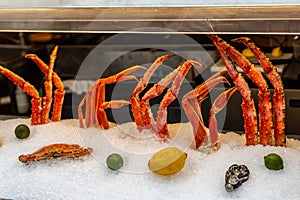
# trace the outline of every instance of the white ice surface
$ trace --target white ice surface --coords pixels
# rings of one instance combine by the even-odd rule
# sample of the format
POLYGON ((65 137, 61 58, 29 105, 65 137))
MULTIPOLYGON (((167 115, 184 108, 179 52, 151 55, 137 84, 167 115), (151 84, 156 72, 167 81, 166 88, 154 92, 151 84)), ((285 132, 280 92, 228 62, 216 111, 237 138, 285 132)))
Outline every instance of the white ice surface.
POLYGON ((194 150, 188 147, 190 140, 188 136, 191 131, 190 124, 184 124, 178 129, 179 125, 172 125, 171 131, 179 130, 179 136, 168 144, 162 143, 148 133, 138 134, 133 123, 129 123, 113 127, 105 131, 94 128, 84 129, 78 129, 76 120, 64 120, 60 122, 37 126, 30 126, 29 119, 13 119, 15 120, 0 121, 0 139, 4 142, 0 149, 0 198, 19 199, 126 199, 247 199, 300 199, 300 142, 292 139, 287 139, 287 147, 244 146, 244 137, 233 133, 221 134, 221 146, 218 151, 208 155, 194 150), (77 143, 85 147, 90 146, 95 150, 92 155, 77 159, 54 159, 26 165, 18 161, 18 155, 31 153, 42 147, 54 143, 77 143), (188 154, 185 167, 177 174, 170 176, 161 176, 148 172, 147 163, 152 154, 165 146, 178 146, 188 154), (234 163, 247 165, 250 171, 250 179, 236 190, 230 193, 225 190, 224 183, 225 171, 234 163), (114 152, 120 153, 124 156, 125 164, 121 171, 109 171, 104 164, 107 155, 114 152), (265 168, 263 157, 270 153, 277 153, 284 159, 284 170, 272 171, 265 168), (22 140, 16 138, 14 134, 15 127, 21 123, 29 124, 32 133, 29 138, 22 140))

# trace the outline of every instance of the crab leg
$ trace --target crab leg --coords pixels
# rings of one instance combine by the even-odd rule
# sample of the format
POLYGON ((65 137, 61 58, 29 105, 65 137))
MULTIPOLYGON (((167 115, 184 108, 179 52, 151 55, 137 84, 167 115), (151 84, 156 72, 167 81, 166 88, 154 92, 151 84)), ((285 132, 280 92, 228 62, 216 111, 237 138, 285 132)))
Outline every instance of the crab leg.
POLYGON ((244 121, 244 125, 246 140, 246 145, 255 145, 257 142, 257 136, 258 132, 257 127, 257 122, 256 111, 255 107, 254 102, 251 96, 251 91, 247 83, 241 74, 237 72, 234 65, 232 63, 227 56, 224 51, 217 46, 217 48, 223 61, 225 65, 228 70, 229 75, 233 81, 233 82, 242 96, 242 106, 241 104, 243 115, 244 121))
POLYGON ((80 127, 84 127, 82 109, 84 103, 86 103, 85 122, 86 127, 89 127, 93 125, 100 126, 105 129, 109 129, 109 123, 106 114, 105 109, 108 107, 115 108, 119 108, 125 105, 128 105, 128 103, 124 103, 121 106, 121 100, 117 106, 116 100, 111 103, 105 101, 105 84, 112 84, 117 82, 130 80, 134 80, 138 81, 135 76, 126 76, 129 74, 139 69, 145 69, 141 66, 133 66, 118 73, 118 74, 105 78, 98 79, 88 90, 86 95, 80 103, 78 109, 78 115, 79 119, 80 127))
MULTIPOLYGON (((144 127, 142 127, 148 129, 150 128, 155 131, 153 119, 150 107, 149 100, 162 94, 163 92, 169 84, 173 81, 173 86, 172 87, 177 87, 179 91, 180 86, 189 69, 190 69, 192 65, 197 66, 201 66, 201 64, 197 62, 193 61, 186 61, 180 66, 171 73, 166 76, 166 77, 162 79, 145 93, 140 102, 140 109, 141 115, 143 122, 144 127), (175 86, 175 83, 176 77, 182 77, 182 78, 181 82, 177 80, 178 84, 178 85, 175 86)), ((169 104, 175 99, 171 100, 170 98, 170 102, 168 102, 169 104)), ((173 94, 176 95, 175 97, 176 99, 177 94, 173 94)))
POLYGON ((211 90, 212 89, 222 82, 227 82, 227 79, 225 77, 221 76, 226 70, 224 70, 218 73, 217 73, 211 77, 205 82, 199 85, 193 90, 185 94, 182 100, 182 104, 186 115, 192 125, 194 134, 195 146, 196 150, 197 149, 204 143, 205 140, 207 143, 207 138, 209 138, 209 134, 207 131, 207 129, 204 124, 200 107, 202 103, 205 99, 208 94, 211 90))
POLYGON ((210 144, 214 147, 212 148, 218 149, 219 147, 219 134, 217 125, 217 121, 215 115, 224 108, 229 100, 229 99, 236 90, 237 88, 235 87, 230 89, 229 89, 219 95, 214 102, 210 111, 209 126, 210 138, 209 144, 210 144))
POLYGON ((177 75, 176 72, 178 72, 178 68, 164 78, 162 79, 156 84, 147 91, 144 95, 140 101, 140 111, 143 123, 143 126, 139 128, 141 129, 139 130, 146 129, 151 129, 155 132, 154 124, 155 124, 151 110, 149 100, 158 96, 163 93, 164 90, 175 77, 177 75))
MULTIPOLYGON (((257 59, 260 63, 263 69, 274 88, 273 103, 274 125, 274 129, 275 145, 278 146, 284 146, 285 144, 285 122, 284 124, 285 118, 285 98, 283 86, 281 78, 276 69, 262 51, 248 38, 238 38, 233 40, 235 42, 242 43, 248 47, 253 53, 257 59)), ((265 142, 265 140, 269 141, 269 138, 264 139, 260 138, 261 142, 265 142)))
MULTIPOLYGON (((56 88, 56 90, 54 92, 54 99, 52 115, 52 121, 55 122, 60 121, 61 117, 62 108, 65 92, 63 84, 60 78, 55 71, 52 74, 52 79, 53 83, 56 88)), ((25 55, 25 57, 32 60, 40 69, 45 75, 47 75, 49 68, 50 65, 54 65, 58 49, 58 46, 55 46, 54 50, 52 52, 50 57, 49 66, 45 64, 37 55, 33 54, 29 54, 25 55)))
POLYGON ((38 92, 34 87, 34 86, 27 82, 22 78, 9 70, 5 68, 0 65, 0 72, 9 79, 17 86, 21 89, 27 94, 32 97, 31 104, 32 107, 31 108, 32 112, 31 117, 31 124, 34 125, 40 124, 41 122, 40 116, 41 112, 41 99, 38 92))
POLYGON ((173 56, 174 55, 164 55, 159 57, 158 57, 150 67, 145 73, 144 75, 139 81, 135 89, 134 90, 130 99, 130 103, 134 120, 136 124, 139 131, 141 131, 144 126, 144 123, 142 119, 142 115, 140 111, 140 98, 139 96, 142 91, 146 88, 149 81, 151 77, 157 68, 167 59, 173 56))
MULTIPOLYGON (((63 83, 57 74, 57 73, 52 73, 53 80, 52 78, 53 83, 56 88, 56 90, 54 90, 54 99, 52 115, 52 121, 55 122, 60 121, 61 117, 62 110, 65 93, 63 83)), ((57 55, 58 46, 55 46, 55 47, 50 57, 49 68, 54 65, 55 60, 57 55)))
MULTIPOLYGON (((258 87, 259 93, 258 91, 259 105, 259 116, 260 114, 259 121, 260 133, 260 137, 265 138, 271 138, 272 132, 271 133, 272 123, 272 106, 270 100, 270 95, 266 81, 263 77, 261 73, 256 69, 254 65, 250 63, 247 59, 234 48, 222 39, 215 35, 210 35, 210 37, 216 46, 217 46, 228 54, 242 69, 247 75, 253 83, 255 83, 258 87)), ((253 139, 247 138, 252 141, 246 141, 246 144, 251 145, 255 145, 256 141, 254 141, 253 139)), ((271 139, 266 141, 265 139, 261 140, 266 142, 267 144, 271 144, 271 139)), ((248 109, 246 106, 244 109, 248 109)), ((246 126, 250 126, 247 123, 246 126)))
POLYGON ((46 75, 46 79, 44 83, 45 91, 45 96, 43 97, 41 121, 42 124, 46 124, 48 119, 49 119, 49 115, 51 107, 52 99, 52 93, 53 87, 52 83, 53 65, 55 63, 51 63, 53 64, 49 65, 47 74, 46 75))
POLYGON ((86 102, 87 97, 88 93, 87 91, 87 93, 81 101, 78 106, 78 110, 77 113, 78 111, 79 126, 80 128, 84 128, 83 116, 82 109, 82 108, 86 102))
POLYGON ((79 124, 81 128, 84 128, 84 123, 86 127, 89 127, 93 125, 98 125, 97 122, 95 113, 96 113, 95 109, 95 105, 94 101, 96 101, 95 88, 98 82, 96 82, 89 88, 86 94, 78 106, 78 114, 79 124), (85 103, 85 124, 83 121, 83 117, 82 108, 84 105, 85 103))
POLYGON ((100 79, 97 85, 97 89, 96 94, 97 94, 96 101, 96 105, 95 105, 97 116, 98 123, 102 128, 107 129, 109 128, 109 124, 105 110, 101 107, 104 102, 105 104, 105 85, 107 84, 111 84, 116 83, 122 81, 134 80, 138 81, 136 77, 132 76, 126 76, 129 74, 139 69, 144 69, 144 67, 140 66, 134 66, 120 72, 117 74, 116 75, 105 78, 100 79))
POLYGON ((159 109, 157 112, 156 127, 156 132, 159 137, 165 140, 165 139, 169 138, 169 135, 167 127, 167 106, 169 105, 176 99, 183 81, 190 68, 193 66, 202 66, 201 64, 195 61, 188 60, 183 63, 178 69, 178 71, 172 72, 176 75, 173 81, 172 85, 167 91, 162 100, 160 104, 159 109))

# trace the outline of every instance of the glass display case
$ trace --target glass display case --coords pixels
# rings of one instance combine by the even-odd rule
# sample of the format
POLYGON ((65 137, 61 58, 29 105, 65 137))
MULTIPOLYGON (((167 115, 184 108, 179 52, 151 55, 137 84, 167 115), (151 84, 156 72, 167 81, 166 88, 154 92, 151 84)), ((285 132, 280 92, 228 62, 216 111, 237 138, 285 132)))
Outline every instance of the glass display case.
MULTIPOLYGON (((168 44, 172 50, 182 51, 194 58, 199 43, 212 59, 204 62, 208 69, 204 73, 211 75, 216 69, 214 64, 219 62, 219 56, 206 34, 216 33, 227 39, 243 36, 251 37, 266 52, 270 53, 274 47, 279 46, 284 50, 286 58, 274 61, 282 77, 285 87, 287 102, 287 132, 292 135, 297 133, 300 128, 295 117, 299 111, 300 94, 299 85, 300 72, 299 61, 294 59, 293 44, 300 33, 300 7, 296 1, 283 2, 278 0, 264 1, 216 1, 204 2, 194 1, 184 2, 177 0, 143 2, 145 1, 105 1, 101 0, 93 1, 49 1, 45 2, 35 1, 26 2, 16 0, 0 3, 0 37, 3 42, 4 52, 8 49, 14 49, 17 53, 11 53, 19 59, 18 63, 1 61, 1 64, 16 68, 37 87, 43 79, 42 75, 33 70, 28 61, 20 58, 26 53, 36 53, 46 59, 54 45, 59 44, 60 48, 56 65, 56 71, 60 75, 67 85, 75 78, 80 67, 92 50, 98 45, 117 35, 124 34, 121 42, 111 42, 107 47, 106 56, 116 59, 111 61, 114 67, 104 72, 103 76, 115 73, 126 67, 142 63, 149 63, 157 57, 165 47, 159 47, 160 44, 168 44), (185 35, 193 40, 198 44, 190 43, 182 44, 178 39, 177 35, 185 35), (129 49, 134 49, 134 53, 122 55, 129 49), (132 38, 137 38, 136 42, 132 45, 132 38), (115 54, 120 53, 119 59, 115 54)), ((2 115, 28 115, 30 111, 25 103, 19 103, 25 98, 13 89, 13 93, 5 92, 1 95, 3 104, 11 103, 7 111, 3 110, 2 115)), ((236 114, 229 113, 223 129, 238 131, 243 129, 241 113, 236 114)), ((67 95, 65 101, 63 116, 65 118, 77 117, 72 112, 72 97, 67 95)), ((188 79, 193 87, 200 82, 199 74, 195 71, 188 74, 188 79)), ((94 77, 90 77, 93 81, 99 77, 96 72, 94 77)), ((83 97, 81 93, 75 103, 77 107, 79 99, 83 97)), ((240 96, 237 101, 232 100, 237 105, 240 101, 240 96)), ((165 76, 167 72, 162 72, 161 77, 165 76)), ((257 88, 252 87, 254 94, 257 88)), ((179 59, 174 65, 181 63, 179 59)), ((121 99, 128 97, 116 96, 121 99)), ((177 121, 176 117, 170 121, 177 121)), ((8 83, 9 87, 13 87, 8 83)))
POLYGON ((0 172, 0 199, 194 199, 300 199, 300 131, 299 115, 300 111, 300 33, 300 0, 208 0, 153 0, 147 1, 135 0, 9 0, 0 2, 0 172), (211 39, 218 36, 241 53, 236 57, 241 58, 245 55, 253 68, 245 73, 239 68, 237 60, 224 49, 239 73, 234 73, 243 87, 236 90, 238 83, 231 79, 219 51, 211 39), (279 77, 272 66, 274 77, 283 80, 285 102, 279 86, 273 86, 263 68, 245 46, 231 40, 240 37, 248 37, 265 53, 277 70, 279 77), (2 74, 8 75, 7 68, 19 76, 11 75, 21 87, 25 86, 32 92, 30 96, 16 86, 2 74), (122 76, 117 74, 129 69, 138 69, 122 76), (137 86, 143 89, 135 95, 131 95, 137 86), (254 71, 257 76, 251 79, 246 75, 254 71), (257 77, 265 85, 254 84, 257 77), (197 96, 191 92, 200 85, 197 96), (272 111, 273 102, 279 102, 272 111), (214 75, 218 72, 224 72, 219 77, 214 75))

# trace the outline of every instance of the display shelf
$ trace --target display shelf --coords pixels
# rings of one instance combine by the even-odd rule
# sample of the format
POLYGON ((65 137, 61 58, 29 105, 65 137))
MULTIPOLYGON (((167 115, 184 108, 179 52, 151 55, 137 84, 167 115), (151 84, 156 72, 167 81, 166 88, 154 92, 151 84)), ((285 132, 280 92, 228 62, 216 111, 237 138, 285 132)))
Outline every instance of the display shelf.
POLYGON ((118 33, 126 31, 131 32, 164 32, 192 34, 206 34, 212 32, 211 27, 215 33, 238 34, 283 34, 296 35, 300 34, 300 6, 292 5, 287 6, 201 6, 179 7, 59 7, 37 8, 0 8, 0 32, 74 32, 78 33, 82 32, 87 33, 118 33), (151 27, 155 27, 155 29, 148 29, 151 27))

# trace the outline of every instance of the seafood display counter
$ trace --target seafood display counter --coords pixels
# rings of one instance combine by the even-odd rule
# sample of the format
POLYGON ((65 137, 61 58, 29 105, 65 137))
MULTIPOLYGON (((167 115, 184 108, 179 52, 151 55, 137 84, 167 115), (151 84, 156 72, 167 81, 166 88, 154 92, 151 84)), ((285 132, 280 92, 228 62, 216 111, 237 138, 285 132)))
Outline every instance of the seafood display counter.
POLYGON ((128 2, 111 1, 109 5, 103 1, 84 2, 80 1, 66 2, 51 1, 47 3, 32 1, 27 6, 16 0, 6 4, 0 3, 0 126, 2 130, 0 134, 0 198, 11 199, 141 199, 189 199, 193 198, 214 199, 226 199, 230 198, 255 199, 268 197, 272 199, 299 199, 300 193, 295 186, 300 184, 296 178, 300 173, 300 126, 298 118, 300 111, 300 60, 297 53, 300 31, 299 5, 291 0, 288 4, 274 0, 270 2, 238 2, 234 5, 226 1, 213 1, 201 5, 194 0, 185 5, 176 0, 163 2, 128 2))

